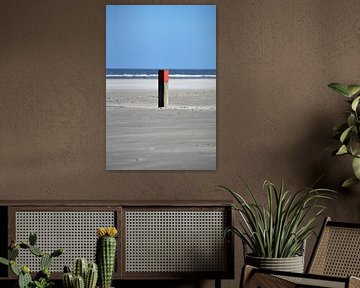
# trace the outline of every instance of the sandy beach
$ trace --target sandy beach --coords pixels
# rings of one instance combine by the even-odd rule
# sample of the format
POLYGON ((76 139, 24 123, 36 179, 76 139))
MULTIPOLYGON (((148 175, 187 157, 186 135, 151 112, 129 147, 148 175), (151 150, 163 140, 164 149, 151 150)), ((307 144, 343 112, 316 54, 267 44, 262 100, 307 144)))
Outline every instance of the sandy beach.
POLYGON ((216 170, 216 79, 169 79, 169 108, 157 108, 157 79, 106 79, 106 170, 216 170))

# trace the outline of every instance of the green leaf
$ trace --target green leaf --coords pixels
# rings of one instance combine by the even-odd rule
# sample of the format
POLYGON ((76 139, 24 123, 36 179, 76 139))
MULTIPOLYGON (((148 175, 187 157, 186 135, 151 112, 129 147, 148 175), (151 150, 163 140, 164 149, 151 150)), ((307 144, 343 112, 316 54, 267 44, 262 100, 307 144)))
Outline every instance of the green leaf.
POLYGON ((332 89, 339 94, 346 97, 350 98, 351 96, 350 92, 348 91, 347 86, 344 85, 340 83, 330 83, 332 84, 328 84, 328 87, 332 89))
POLYGON ((360 92, 360 85, 352 84, 354 85, 349 85, 348 84, 347 89, 351 96, 353 96, 358 93, 360 92))
POLYGON ((351 154, 355 157, 360 157, 360 140, 358 136, 359 135, 352 135, 350 138, 348 145, 349 146, 348 150, 351 150, 351 154))
POLYGON ((360 100, 360 96, 356 97, 353 101, 351 105, 352 110, 355 111, 356 111, 358 105, 360 100))
POLYGON ((350 125, 347 124, 347 123, 344 123, 337 125, 333 127, 333 130, 337 132, 341 132, 345 130, 348 126, 352 126, 350 125))
POLYGON ((336 155, 343 155, 348 153, 348 149, 347 149, 346 145, 342 145, 338 150, 336 153, 336 155))
POLYGON ((342 183, 342 187, 347 188, 353 185, 358 184, 360 183, 360 180, 355 177, 353 177, 348 179, 342 183))
POLYGON ((352 130, 353 126, 352 126, 350 127, 349 127, 341 134, 340 139, 341 143, 345 143, 344 142, 346 139, 350 131, 352 130))
POLYGON ((356 156, 353 160, 352 165, 353 170, 356 177, 356 178, 360 180, 360 158, 356 158, 356 156))
POLYGON ((356 116, 352 113, 350 113, 347 119, 347 123, 349 127, 351 126, 355 126, 356 124, 356 116))
POLYGON ((0 258, 0 263, 5 265, 9 265, 9 260, 5 258, 1 257, 0 258))
POLYGON ((19 267, 17 266, 15 261, 10 261, 10 267, 13 273, 18 276, 19 275, 21 271, 19 267))

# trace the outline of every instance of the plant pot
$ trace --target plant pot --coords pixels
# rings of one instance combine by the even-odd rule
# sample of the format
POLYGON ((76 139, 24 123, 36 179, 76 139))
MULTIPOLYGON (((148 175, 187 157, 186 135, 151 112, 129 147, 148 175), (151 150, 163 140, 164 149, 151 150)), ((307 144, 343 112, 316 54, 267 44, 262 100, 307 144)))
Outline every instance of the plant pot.
POLYGON ((303 273, 304 271, 304 256, 298 256, 286 258, 269 258, 257 257, 249 255, 246 255, 245 259, 245 263, 252 266, 259 268, 272 270, 277 271, 295 272, 299 273, 303 273))

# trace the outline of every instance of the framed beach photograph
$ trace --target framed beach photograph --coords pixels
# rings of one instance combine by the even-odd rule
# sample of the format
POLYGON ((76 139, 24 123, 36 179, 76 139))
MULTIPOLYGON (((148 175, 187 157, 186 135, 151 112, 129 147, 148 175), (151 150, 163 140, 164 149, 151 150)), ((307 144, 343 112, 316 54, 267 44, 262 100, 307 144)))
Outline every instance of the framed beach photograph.
POLYGON ((216 170, 216 5, 106 5, 106 170, 216 170))

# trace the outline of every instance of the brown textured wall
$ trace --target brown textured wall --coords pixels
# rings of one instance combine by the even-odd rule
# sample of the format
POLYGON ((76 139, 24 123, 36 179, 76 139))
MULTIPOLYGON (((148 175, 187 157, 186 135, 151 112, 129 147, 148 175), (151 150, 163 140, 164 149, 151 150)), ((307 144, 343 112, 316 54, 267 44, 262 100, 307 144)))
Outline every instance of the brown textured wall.
MULTIPOLYGON (((208 184, 221 183, 235 187, 240 184, 235 175, 241 175, 257 190, 256 194, 263 199, 261 186, 264 179, 270 179, 278 183, 284 179, 288 187, 294 189, 309 184, 321 174, 326 173, 321 185, 337 189, 351 171, 350 164, 344 157, 335 159, 324 150, 331 142, 332 126, 339 121, 346 106, 341 98, 326 88, 327 83, 336 81, 360 83, 360 22, 355 20, 360 13, 359 0, 336 1, 324 0, 291 1, 287 0, 217 0, 217 89, 218 117, 217 144, 218 168, 216 172, 106 172, 105 166, 105 2, 80 0, 73 1, 57 0, 0 0, 0 196, 1 200, 48 199, 124 199, 202 200, 228 198, 205 188, 208 184)), ((346 221, 360 221, 359 186, 346 191, 341 191, 329 212, 333 218, 346 221)), ((213 3, 214 1, 126 1, 112 0, 112 4, 134 4, 213 3)), ((226 281, 226 287, 237 287, 238 276, 236 281, 226 281)), ((240 259, 236 268, 240 269, 240 259)))

